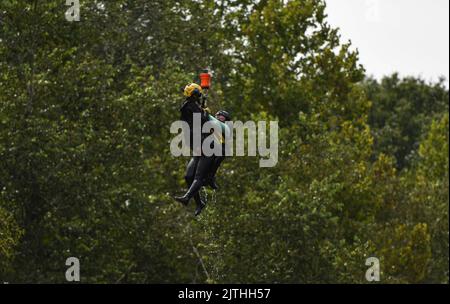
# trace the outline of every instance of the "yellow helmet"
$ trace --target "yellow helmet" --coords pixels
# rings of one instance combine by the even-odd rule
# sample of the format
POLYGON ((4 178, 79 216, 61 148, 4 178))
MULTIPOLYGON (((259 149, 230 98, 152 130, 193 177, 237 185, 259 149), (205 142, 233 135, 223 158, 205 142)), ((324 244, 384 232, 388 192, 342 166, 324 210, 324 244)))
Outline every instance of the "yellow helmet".
POLYGON ((197 83, 193 83, 188 85, 187 85, 184 90, 184 94, 186 97, 190 97, 193 95, 198 94, 199 97, 202 93, 203 95, 203 90, 200 85, 196 84, 197 83))

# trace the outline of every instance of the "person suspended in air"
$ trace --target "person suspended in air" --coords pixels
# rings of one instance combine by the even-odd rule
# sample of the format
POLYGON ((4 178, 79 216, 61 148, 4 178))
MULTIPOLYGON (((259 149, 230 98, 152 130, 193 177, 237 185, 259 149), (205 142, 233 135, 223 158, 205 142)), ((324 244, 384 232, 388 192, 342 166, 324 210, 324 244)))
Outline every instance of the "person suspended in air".
POLYGON ((209 186, 214 189, 219 189, 215 181, 215 176, 219 168, 225 157, 225 140, 229 127, 224 123, 232 119, 227 111, 219 111, 215 117, 209 114, 208 110, 202 102, 203 95, 203 91, 201 87, 194 83, 185 87, 184 92, 186 99, 181 108, 181 119, 189 125, 190 138, 189 143, 191 152, 197 152, 188 163, 185 178, 188 188, 187 192, 182 197, 175 197, 176 200, 186 206, 193 197, 197 206, 195 213, 197 217, 207 205, 201 198, 199 191, 205 186, 209 186), (206 156, 202 150, 203 140, 211 134, 206 133, 201 135, 201 140, 198 144, 193 140, 194 136, 194 114, 199 114, 201 119, 200 123, 201 129, 207 121, 215 124, 220 132, 213 133, 216 140, 214 144, 220 144, 222 153, 220 155, 206 156))
POLYGON ((220 126, 221 134, 214 134, 217 138, 221 145, 221 151, 222 151, 221 155, 214 155, 214 157, 206 183, 208 185, 214 190, 218 190, 218 185, 217 185, 215 176, 226 156, 226 139, 229 135, 231 131, 229 127, 225 122, 231 121, 231 115, 226 110, 221 110, 216 113, 215 117, 209 116, 210 120, 220 126))
POLYGON ((187 167, 185 178, 188 188, 187 192, 182 197, 175 197, 175 200, 187 206, 192 198, 195 200, 197 207, 195 213, 197 217, 206 206, 206 203, 202 200, 199 192, 204 185, 208 176, 214 160, 213 156, 207 156, 201 151, 203 142, 207 135, 208 134, 201 134, 201 140, 197 143, 194 139, 195 135, 199 136, 198 134, 194 134, 194 114, 200 114, 200 125, 201 129, 205 123, 209 121, 210 117, 209 114, 202 104, 203 90, 198 84, 193 83, 186 86, 184 92, 186 99, 180 109, 181 115, 181 120, 186 122, 189 126, 190 138, 189 143, 190 149, 194 154, 187 167))

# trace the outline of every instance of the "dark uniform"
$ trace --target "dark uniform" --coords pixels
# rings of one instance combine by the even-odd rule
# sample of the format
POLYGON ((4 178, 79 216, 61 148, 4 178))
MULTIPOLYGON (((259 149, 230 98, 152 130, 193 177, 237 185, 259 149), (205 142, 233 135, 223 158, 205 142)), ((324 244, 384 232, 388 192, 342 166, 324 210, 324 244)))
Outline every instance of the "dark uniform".
MULTIPOLYGON (((202 155, 200 156, 194 156, 190 161, 187 168, 185 179, 189 188, 187 193, 182 197, 175 197, 175 199, 185 205, 189 204, 189 199, 194 198, 197 204, 196 215, 199 215, 206 205, 201 199, 199 191, 205 184, 208 177, 214 161, 214 157, 210 157, 202 155)), ((201 128, 207 122, 209 121, 209 115, 198 103, 195 98, 187 98, 180 110, 181 112, 181 119, 186 122, 187 122, 190 128, 190 142, 189 142, 191 151, 201 152, 201 146, 195 146, 193 138, 194 134, 193 123, 194 114, 197 113, 201 114, 201 128)), ((202 134, 200 143, 201 145, 208 134, 202 134)))
POLYGON ((217 140, 221 145, 221 150, 222 154, 213 156, 213 160, 206 183, 215 190, 219 189, 217 184, 215 180, 215 176, 221 164, 226 156, 226 148, 225 141, 228 135, 229 136, 231 131, 228 125, 227 125, 222 121, 218 119, 221 115, 225 121, 231 121, 231 117, 229 113, 222 110, 217 113, 215 117, 209 115, 209 120, 215 124, 220 128, 221 132, 218 134, 214 134, 217 140))

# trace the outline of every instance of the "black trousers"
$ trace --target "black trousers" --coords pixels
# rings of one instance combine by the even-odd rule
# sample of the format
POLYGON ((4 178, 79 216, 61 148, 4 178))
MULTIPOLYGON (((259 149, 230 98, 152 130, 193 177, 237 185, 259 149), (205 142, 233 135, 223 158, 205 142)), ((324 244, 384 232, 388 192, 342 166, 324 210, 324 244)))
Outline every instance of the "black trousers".
POLYGON ((194 180, 198 180, 204 182, 208 177, 214 164, 215 158, 213 157, 197 156, 192 158, 188 164, 185 179, 189 187, 193 182, 194 180))
POLYGON ((215 176, 221 164, 225 158, 225 156, 215 156, 213 162, 211 166, 210 174, 210 178, 216 177, 215 176))
POLYGON ((205 183, 206 180, 209 176, 214 163, 214 157, 198 156, 192 158, 188 164, 185 177, 186 182, 189 189, 190 189, 195 180, 197 185, 200 185, 193 195, 194 200, 196 201, 197 205, 201 205, 201 200, 199 192, 198 192, 205 183))

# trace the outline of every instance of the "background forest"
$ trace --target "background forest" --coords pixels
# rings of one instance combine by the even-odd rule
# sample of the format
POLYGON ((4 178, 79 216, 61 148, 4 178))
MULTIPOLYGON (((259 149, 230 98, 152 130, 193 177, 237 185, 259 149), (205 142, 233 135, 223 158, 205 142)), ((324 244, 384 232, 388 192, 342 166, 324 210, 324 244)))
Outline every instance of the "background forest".
POLYGON ((80 258, 82 283, 365 283, 366 259, 373 256, 381 259, 382 283, 448 283, 449 279, 449 137, 449 92, 444 80, 432 84, 419 78, 390 75, 379 81, 371 78, 359 61, 355 47, 340 38, 339 31, 328 24, 324 0, 151 0, 81 1, 81 22, 68 22, 64 15, 68 8, 63 0, 0 0, 0 281, 23 283, 64 283, 67 257, 80 258), (180 88, 194 80, 204 66, 214 70, 213 91, 210 102, 211 110, 228 109, 236 120, 278 120, 280 125, 279 164, 273 168, 259 168, 259 158, 237 157, 226 159, 217 179, 221 187, 199 219, 171 198, 185 188, 183 177, 188 158, 174 158, 170 152, 170 124, 179 118, 179 107, 183 100, 180 88))

